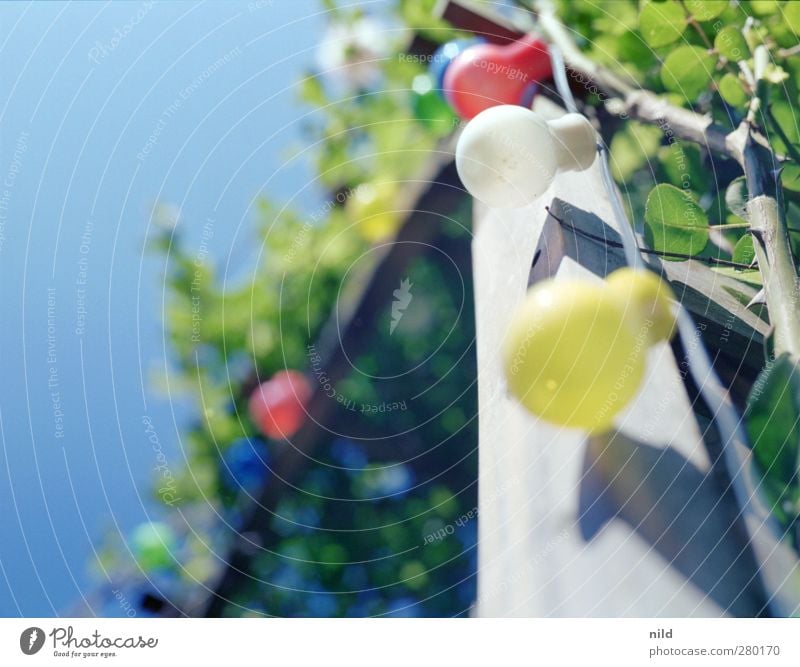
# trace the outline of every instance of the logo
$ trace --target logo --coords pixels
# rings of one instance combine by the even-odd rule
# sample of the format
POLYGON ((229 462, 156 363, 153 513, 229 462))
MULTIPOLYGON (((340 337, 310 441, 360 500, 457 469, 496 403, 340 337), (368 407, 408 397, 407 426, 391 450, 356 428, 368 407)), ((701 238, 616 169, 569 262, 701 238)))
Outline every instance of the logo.
POLYGON ((27 655, 31 655, 35 654, 43 647, 45 640, 45 635, 43 629, 36 627, 30 627, 22 632, 20 639, 20 647, 23 653, 27 655))
POLYGON ((390 335, 392 335, 397 327, 413 297, 409 289, 414 285, 406 278, 401 281, 399 289, 393 291, 394 299, 392 303, 392 307, 390 327, 390 335))

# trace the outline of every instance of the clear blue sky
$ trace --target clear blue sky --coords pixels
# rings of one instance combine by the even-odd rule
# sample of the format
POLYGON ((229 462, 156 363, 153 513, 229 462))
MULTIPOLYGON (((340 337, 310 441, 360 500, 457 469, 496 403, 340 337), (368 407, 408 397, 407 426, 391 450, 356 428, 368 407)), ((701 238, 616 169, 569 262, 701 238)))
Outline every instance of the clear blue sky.
POLYGON ((65 609, 87 585, 91 545, 107 528, 127 530, 153 511, 147 491, 156 461, 140 419, 149 414, 171 462, 180 466, 179 429, 188 416, 187 406, 157 397, 149 383, 151 371, 164 368, 166 354, 162 337, 160 262, 142 252, 150 202, 159 197, 180 204, 190 240, 197 238, 207 217, 216 218, 213 255, 219 263, 231 254, 243 263, 250 262, 253 242, 253 199, 261 190, 283 200, 312 178, 308 163, 284 164, 290 150, 298 145, 301 113, 292 88, 301 72, 313 62, 313 50, 323 28, 316 0, 274 0, 265 2, 33 2, 0 4, 0 305, 0 566, 0 615, 49 616, 65 609), (192 90, 176 112, 164 113, 188 86, 192 90), (136 156, 149 144, 150 152, 141 159, 136 156))

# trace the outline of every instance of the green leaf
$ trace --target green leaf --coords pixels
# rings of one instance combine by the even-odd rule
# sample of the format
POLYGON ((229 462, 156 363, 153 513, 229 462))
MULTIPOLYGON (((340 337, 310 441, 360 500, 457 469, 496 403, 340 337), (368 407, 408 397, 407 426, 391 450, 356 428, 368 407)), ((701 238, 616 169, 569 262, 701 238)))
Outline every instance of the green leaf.
POLYGON ((696 255, 703 251, 709 240, 708 221, 706 214, 697 203, 691 194, 669 184, 660 184, 653 188, 648 195, 645 207, 645 235, 647 243, 656 251, 678 253, 688 255, 696 255))
POLYGON ((746 41, 740 29, 733 26, 725 26, 719 31, 714 40, 714 47, 718 53, 730 61, 735 62, 748 59, 750 55, 749 49, 746 41))
POLYGON ((311 105, 322 107, 328 103, 320 78, 314 75, 307 75, 300 80, 299 87, 299 96, 305 102, 311 105))
POLYGON ((632 121, 627 123, 624 128, 614 134, 610 146, 612 171, 616 180, 620 182, 626 182, 638 171, 642 169, 658 151, 662 133, 659 128, 638 123, 632 121))
POLYGON ((760 16, 767 16, 776 13, 779 9, 777 0, 750 0, 748 4, 753 15, 760 16))
POLYGON ((749 395, 745 415, 746 426, 755 460, 775 501, 796 503, 798 496, 798 454, 800 443, 800 370, 788 355, 783 355, 768 364, 758 377, 749 395))
POLYGON ((800 165, 794 164, 786 164, 782 167, 781 174, 781 183, 784 188, 793 192, 800 192, 800 165))
POLYGON ((749 285, 759 288, 763 286, 763 281, 760 272, 757 270, 742 270, 731 267, 723 266, 716 267, 711 267, 711 270, 718 274, 733 278, 749 285))
MULTIPOLYGON (((793 144, 800 142, 800 115, 794 107, 782 100, 772 103, 770 110, 775 120, 780 126, 786 135, 789 141, 793 144)), ((770 133, 770 142, 776 150, 781 153, 787 153, 787 147, 784 141, 776 133, 770 133)))
POLYGON ((681 37, 686 26, 686 19, 685 12, 677 2, 670 0, 663 2, 655 2, 647 0, 642 5, 639 21, 639 28, 645 41, 652 47, 661 47, 672 43, 681 37))
POLYGON ((743 106, 748 102, 748 97, 739 79, 739 77, 731 73, 726 73, 719 82, 718 86, 721 97, 729 104, 738 107, 743 106))
POLYGON ((745 236, 741 237, 735 246, 732 255, 732 260, 737 263, 751 265, 755 258, 755 252, 752 237, 747 233, 745 236))
POLYGON ((693 100, 706 89, 712 78, 716 61, 715 57, 707 52, 704 48, 685 45, 677 48, 669 54, 664 62, 661 73, 661 80, 667 90, 682 94, 686 100, 693 100))
POLYGON ((725 201, 728 208, 733 214, 745 220, 748 218, 746 209, 748 198, 748 193, 746 179, 743 175, 732 180, 726 190, 725 197, 725 201))
POLYGON ((729 4, 728 0, 684 0, 684 4, 689 12, 699 21, 707 21, 717 17, 725 11, 729 4))
POLYGON ((703 167, 700 151, 697 145, 689 142, 676 141, 669 145, 660 148, 658 155, 667 180, 677 187, 700 192, 706 191, 710 182, 708 169, 703 167))
POLYGON ((787 25, 796 33, 800 34, 800 3, 794 2, 788 2, 783 7, 783 18, 787 25))

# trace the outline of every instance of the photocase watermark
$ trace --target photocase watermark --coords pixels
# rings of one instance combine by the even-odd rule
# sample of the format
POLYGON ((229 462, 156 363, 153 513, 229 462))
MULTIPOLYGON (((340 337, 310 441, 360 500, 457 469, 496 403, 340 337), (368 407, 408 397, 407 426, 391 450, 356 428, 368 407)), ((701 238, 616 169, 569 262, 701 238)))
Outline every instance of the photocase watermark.
POLYGON ((482 59, 477 59, 472 61, 471 66, 482 69, 486 69, 489 74, 496 74, 504 76, 510 80, 527 82, 530 78, 524 70, 504 64, 500 64, 494 61, 490 61, 482 59))
MULTIPOLYGON (((597 85, 595 81, 583 73, 566 64, 566 69, 568 76, 584 87, 589 93, 595 95, 598 99, 604 105, 611 100, 597 85)), ((620 119, 624 120, 628 119, 628 114, 624 107, 620 107, 616 114, 620 119)))
POLYGON ((249 12, 252 12, 267 8, 273 7, 275 0, 254 0, 249 2, 247 6, 249 12))
POLYGON ((298 254, 304 249, 309 237, 310 232, 314 225, 326 217, 334 208, 344 205, 349 198, 358 194, 364 186, 363 184, 353 188, 349 188, 339 191, 334 197, 327 200, 319 206, 315 210, 294 237, 292 244, 283 257, 284 263, 292 263, 298 254))
POLYGON ((161 116, 141 149, 137 154, 137 158, 140 162, 144 162, 149 154, 157 144, 164 131, 171 121, 195 92, 200 89, 211 76, 242 54, 241 47, 237 46, 215 61, 194 78, 190 84, 181 89, 173 100, 162 112, 161 116))
MULTIPOLYGON (((681 188, 687 192, 691 190, 691 173, 689 169, 688 161, 682 145, 677 139, 673 130, 667 119, 662 117, 658 121, 658 126, 662 131, 666 137, 668 146, 675 146, 674 156, 675 162, 680 175, 681 188)), ((684 214, 686 218, 689 210, 692 211, 692 218, 696 221, 696 216, 694 213, 694 207, 687 207, 687 211, 684 214)))
POLYGON ((762 395, 768 386, 770 371, 772 370, 776 363, 774 359, 768 359, 765 363, 764 367, 757 377, 751 389, 748 399, 750 403, 757 401, 762 395))
POLYGON ((720 342, 723 344, 727 344, 729 341, 730 335, 735 323, 736 317, 733 313, 729 313, 725 320, 723 324, 723 330, 720 336, 720 342))
POLYGON ((570 532, 569 528, 565 528, 553 537, 549 539, 543 548, 531 558, 526 561, 525 567, 515 571, 512 575, 495 586, 491 589, 486 591, 480 591, 476 601, 477 606, 485 603, 499 595, 505 592, 511 587, 516 584, 524 577, 526 573, 534 572, 555 549, 569 537, 570 532))
POLYGON ((314 344, 308 344, 307 349, 307 354, 311 371, 323 392, 330 398, 334 399, 344 408, 353 412, 360 412, 364 414, 376 414, 407 410, 407 405, 405 400, 397 402, 366 403, 354 401, 337 390, 334 385, 332 380, 325 371, 322 365, 323 361, 314 344))
MULTIPOLYGON (((519 68, 484 59, 474 59, 470 62, 470 66, 487 70, 487 73, 504 76, 511 80, 516 80, 526 82, 531 78, 525 71, 519 68)), ((399 53, 398 60, 402 62, 409 62, 427 65, 451 60, 445 53, 423 54, 417 54, 399 53)))
MULTIPOLYGON (((737 62, 750 57, 750 54, 742 53, 738 46, 732 49, 726 48, 727 51, 731 51, 732 60, 737 62)), ((734 40, 729 33, 726 32, 722 34, 720 39, 721 45, 716 45, 719 51, 719 46, 730 47, 734 40)), ((716 35, 722 31, 720 30, 728 24, 722 21, 717 21, 711 25, 716 35)))
POLYGON ((459 518, 437 530, 426 535, 423 540, 423 545, 431 544, 442 540, 449 536, 453 535, 456 531, 456 527, 462 528, 474 519, 478 517, 479 509, 476 505, 475 507, 460 516, 459 518))
POLYGON ((159 642, 158 638, 139 635, 117 636, 105 636, 97 630, 87 636, 76 635, 73 626, 53 628, 48 634, 40 627, 33 626, 26 629, 21 633, 19 642, 21 652, 26 655, 34 655, 44 648, 48 635, 51 640, 52 656, 57 657, 86 659, 90 658, 108 658, 118 656, 117 651, 125 649, 148 649, 156 648, 159 642))
MULTIPOLYGON (((653 435, 656 427, 667 408, 674 400, 681 385, 673 384, 667 391, 659 402, 652 409, 648 410, 648 422, 642 431, 642 441, 648 441, 653 435)), ((689 359, 692 351, 701 345, 701 332, 706 330, 706 326, 704 323, 697 323, 697 328, 693 337, 686 347, 686 353, 678 367, 678 373, 682 382, 685 380, 690 371, 689 359)))
POLYGON ((527 356, 531 342, 536 333, 541 330, 542 326, 541 321, 537 320, 526 328, 525 336, 517 348, 511 361, 509 370, 511 376, 516 376, 519 372, 527 356))
POLYGON ((145 414, 142 418, 142 423, 145 427, 145 432, 156 456, 156 463, 155 470, 159 477, 159 487, 157 492, 162 502, 167 505, 172 506, 182 500, 177 494, 177 485, 163 450, 160 440, 150 417, 145 414))
POLYGON ((443 62, 450 59, 444 53, 422 54, 417 54, 401 52, 397 54, 399 62, 408 62, 426 65, 443 62))
POLYGON ((125 615, 132 618, 137 616, 137 612, 135 607, 128 599, 120 589, 113 589, 112 593, 119 604, 121 609, 125 612, 125 615))
POLYGON ((61 440, 64 436, 64 414, 61 400, 56 341, 56 288, 50 287, 47 291, 47 348, 46 353, 47 375, 47 387, 50 393, 51 406, 54 423, 54 437, 61 440))
POLYGON ((75 334, 79 336, 84 336, 86 329, 87 303, 86 288, 88 281, 89 262, 88 257, 91 247, 94 228, 94 223, 91 221, 87 221, 82 234, 79 247, 78 269, 75 281, 75 334))
MULTIPOLYGON (((463 528, 471 521, 478 518, 479 510, 479 506, 475 506, 469 511, 464 513, 457 519, 450 523, 443 526, 437 530, 429 533, 423 538, 423 545, 431 544, 442 540, 456 532, 456 528, 463 528)), ((506 493, 519 482, 519 478, 512 478, 505 481, 494 489, 492 493, 484 496, 481 503, 485 509, 506 493)))
MULTIPOLYGON (((602 422, 610 412, 616 412, 614 407, 620 400, 619 394, 624 388, 639 365, 641 355, 646 353, 646 348, 648 343, 649 333, 654 324, 653 320, 646 319, 640 328, 636 335, 633 347, 629 351, 624 364, 618 375, 610 393, 606 397, 602 407, 596 412, 596 422, 602 422)), ((633 379, 638 380, 638 376, 633 379)))
POLYGON ((388 328, 391 336, 399 324, 406 310, 410 304, 413 296, 410 290, 413 285, 407 277, 401 280, 399 288, 393 291, 394 298, 392 303, 390 327, 388 328))
POLYGON ((92 48, 88 52, 88 59, 97 64, 115 50, 119 45, 134 29, 150 11, 154 5, 153 0, 147 0, 141 4, 135 14, 121 27, 114 28, 114 36, 107 42, 96 41, 92 48))
POLYGON ((43 647, 45 640, 45 636, 44 631, 40 628, 34 626, 22 631, 20 638, 20 650, 26 655, 34 655, 43 647))
POLYGON ((0 251, 1 253, 5 242, 5 230, 8 219, 8 211, 12 193, 15 186, 17 177, 22 167, 22 159, 28 148, 28 141, 29 133, 23 130, 18 137, 12 155, 11 160, 0 191, 0 251))
POLYGON ((214 237, 214 218, 209 218, 203 226, 200 245, 194 260, 195 269, 190 287, 191 317, 191 343, 201 343, 202 303, 202 288, 205 264, 209 251, 209 243, 214 237))
MULTIPOLYGON (((116 636, 105 636, 97 630, 87 636, 76 635, 73 626, 55 628, 47 634, 52 640, 53 657, 76 658, 108 658, 118 656, 117 651, 125 649, 152 649, 158 646, 159 640, 154 637, 147 637, 140 635, 116 636)), ((43 633, 40 628, 32 628, 37 634, 37 642, 41 641, 38 651, 46 642, 38 637, 38 633, 43 633)), ((21 639, 21 648, 23 647, 24 635, 21 639)))

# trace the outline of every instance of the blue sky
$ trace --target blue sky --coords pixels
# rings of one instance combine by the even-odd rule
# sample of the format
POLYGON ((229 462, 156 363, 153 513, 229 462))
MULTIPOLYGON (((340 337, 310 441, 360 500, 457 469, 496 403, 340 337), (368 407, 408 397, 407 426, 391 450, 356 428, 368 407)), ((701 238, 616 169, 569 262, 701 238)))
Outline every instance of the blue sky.
POLYGON ((164 368, 168 358, 161 329, 162 263, 143 252, 149 207, 156 197, 179 204, 189 244, 199 244, 202 226, 210 216, 216 220, 211 258, 220 263, 230 255, 244 266, 253 259, 253 200, 260 191, 285 201, 313 177, 309 163, 287 158, 300 143, 300 109, 293 86, 312 61, 324 25, 317 0, 276 0, 264 2, 83 2, 1 3, 0 8, 0 81, 4 94, 0 106, 0 440, 0 615, 50 616, 66 609, 87 585, 92 545, 107 529, 124 531, 153 513, 147 490, 157 462, 141 420, 150 417, 171 463, 180 465, 179 432, 190 411, 185 403, 160 397, 152 391, 151 372, 164 368))

